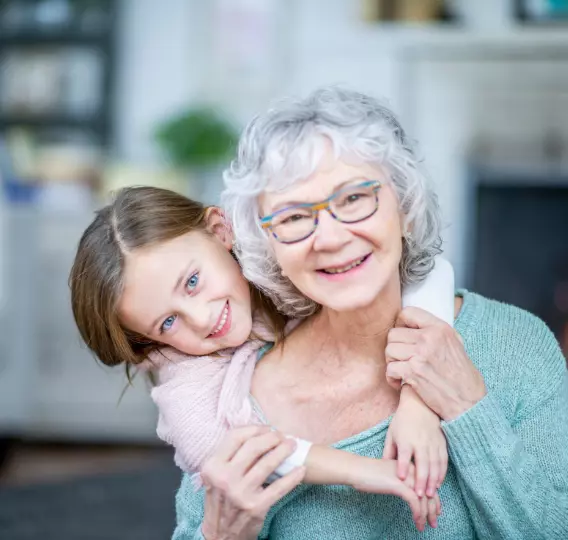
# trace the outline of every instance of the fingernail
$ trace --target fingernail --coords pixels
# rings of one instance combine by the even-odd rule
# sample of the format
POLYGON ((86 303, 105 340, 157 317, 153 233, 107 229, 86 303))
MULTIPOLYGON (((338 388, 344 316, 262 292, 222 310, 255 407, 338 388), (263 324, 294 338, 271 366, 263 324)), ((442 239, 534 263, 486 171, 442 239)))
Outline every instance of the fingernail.
POLYGON ((417 496, 419 497, 423 497, 424 494, 422 490, 420 489, 418 490, 417 491, 417 496))
POLYGON ((438 520, 434 519, 432 527, 435 528, 437 528, 437 521, 438 520))

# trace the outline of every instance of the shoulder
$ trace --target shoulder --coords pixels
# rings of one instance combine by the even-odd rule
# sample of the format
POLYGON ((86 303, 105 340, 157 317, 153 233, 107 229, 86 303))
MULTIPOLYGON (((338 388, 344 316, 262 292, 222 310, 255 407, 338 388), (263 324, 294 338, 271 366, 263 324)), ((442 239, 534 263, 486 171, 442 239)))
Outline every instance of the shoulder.
POLYGON ((484 376, 487 385, 502 394, 515 394, 517 398, 531 394, 540 394, 542 399, 561 384, 566 374, 566 360, 553 333, 540 318, 529 312, 518 307, 484 297, 464 290, 464 303, 456 322, 456 329, 462 336, 469 356, 484 376))
POLYGON ((558 364, 558 359, 562 354, 555 336, 543 320, 531 313, 518 307, 484 297, 475 293, 464 291, 464 303, 456 321, 456 328, 472 346, 485 350, 488 346, 495 347, 508 351, 509 355, 521 353, 525 356, 546 356, 551 358, 554 364, 558 364))

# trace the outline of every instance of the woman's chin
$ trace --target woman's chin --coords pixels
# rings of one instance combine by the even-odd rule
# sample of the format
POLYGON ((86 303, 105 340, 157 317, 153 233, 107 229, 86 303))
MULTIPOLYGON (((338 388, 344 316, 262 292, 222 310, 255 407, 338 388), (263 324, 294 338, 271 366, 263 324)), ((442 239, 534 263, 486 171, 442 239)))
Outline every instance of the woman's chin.
POLYGON ((363 294, 356 294, 351 291, 342 291, 332 297, 328 296, 321 303, 324 308, 339 312, 348 312, 365 309, 373 305, 377 298, 377 294, 371 294, 367 291, 363 294))

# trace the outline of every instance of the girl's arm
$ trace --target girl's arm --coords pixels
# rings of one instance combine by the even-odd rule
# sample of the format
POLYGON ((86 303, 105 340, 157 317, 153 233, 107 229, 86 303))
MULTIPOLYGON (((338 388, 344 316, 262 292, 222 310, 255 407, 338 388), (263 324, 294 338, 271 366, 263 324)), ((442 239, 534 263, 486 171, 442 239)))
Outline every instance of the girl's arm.
POLYGON ((303 440, 291 437, 297 442, 296 450, 276 469, 274 474, 269 477, 268 483, 291 472, 297 467, 302 466, 306 468, 304 483, 323 485, 347 485, 364 492, 378 494, 386 494, 400 497, 410 506, 415 524, 420 531, 424 530, 427 521, 433 527, 437 527, 437 518, 442 510, 437 494, 433 497, 428 505, 421 505, 417 495, 414 490, 414 477, 413 470, 403 481, 397 476, 396 462, 392 460, 378 459, 362 456, 323 445, 315 445, 303 440))
MULTIPOLYGON (((422 531, 427 521, 435 527, 440 508, 439 504, 421 505, 414 490, 414 475, 410 474, 404 481, 396 476, 396 462, 389 460, 379 460, 365 457, 321 445, 313 445, 306 441, 294 438, 296 445, 294 452, 280 464, 266 482, 274 481, 301 466, 306 466, 305 482, 310 484, 339 485, 348 485, 365 492, 399 496, 409 504, 416 526, 422 531)), ((196 389, 192 383, 191 373, 205 364, 195 364, 195 359, 179 360, 165 368, 167 372, 158 377, 158 385, 153 388, 151 395, 159 411, 157 435, 163 440, 174 447, 176 464, 183 470, 193 475, 193 490, 201 485, 200 477, 197 473, 226 435, 226 429, 220 429, 213 416, 207 421, 196 424, 196 418, 192 413, 196 389), (196 440, 207 441, 208 445, 196 444, 196 440)), ((199 503, 196 509, 192 503, 178 514, 178 527, 175 538, 200 538, 200 524, 202 505, 202 497, 187 494, 189 489, 184 487, 186 497, 199 503)), ((214 366, 205 366, 215 378, 214 366)))
MULTIPOLYGON (((416 465, 415 490, 420 497, 426 493, 430 498, 441 485, 446 474, 448 458, 446 440, 440 425, 440 418, 426 406, 422 400, 411 387, 404 385, 401 390, 399 406, 387 434, 383 458, 398 460, 398 474, 401 479, 406 478, 411 461, 416 465)), ((410 306, 417 307, 429 312, 453 326, 454 318, 454 273, 451 264, 439 255, 435 260, 435 267, 421 283, 404 286, 402 293, 402 308, 410 306)), ((389 350, 387 346, 387 362, 389 355, 389 350)))

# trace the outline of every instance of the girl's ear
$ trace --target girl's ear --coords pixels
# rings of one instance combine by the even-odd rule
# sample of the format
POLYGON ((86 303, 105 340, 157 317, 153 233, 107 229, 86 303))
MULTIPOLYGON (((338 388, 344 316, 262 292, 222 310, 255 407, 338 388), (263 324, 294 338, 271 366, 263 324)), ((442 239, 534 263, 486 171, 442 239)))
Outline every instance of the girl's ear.
POLYGON ((229 250, 233 248, 233 233, 232 228, 223 210, 218 207, 209 207, 206 211, 205 218, 207 231, 213 235, 229 250))

